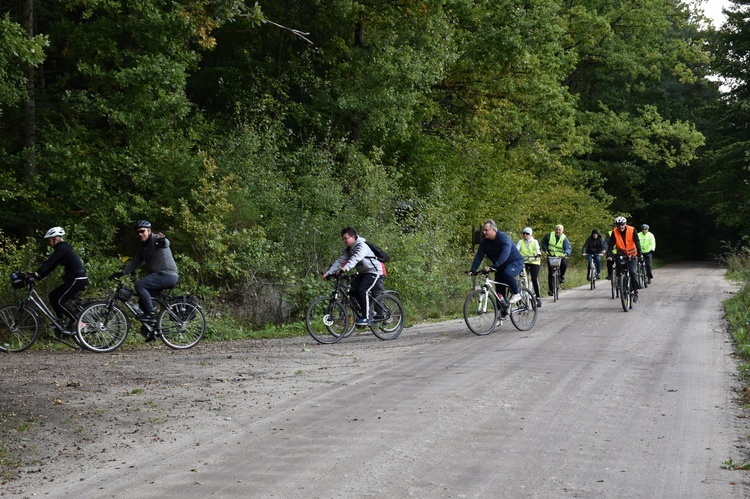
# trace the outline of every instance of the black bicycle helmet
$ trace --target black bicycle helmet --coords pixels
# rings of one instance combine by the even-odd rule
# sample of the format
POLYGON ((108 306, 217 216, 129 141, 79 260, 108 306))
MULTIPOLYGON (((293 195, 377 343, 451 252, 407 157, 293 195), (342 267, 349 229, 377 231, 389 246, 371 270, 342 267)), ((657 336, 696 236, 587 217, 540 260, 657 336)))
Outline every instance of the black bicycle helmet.
POLYGON ((146 228, 150 229, 151 227, 151 223, 147 220, 139 220, 135 225, 135 227, 136 229, 141 228, 146 228))

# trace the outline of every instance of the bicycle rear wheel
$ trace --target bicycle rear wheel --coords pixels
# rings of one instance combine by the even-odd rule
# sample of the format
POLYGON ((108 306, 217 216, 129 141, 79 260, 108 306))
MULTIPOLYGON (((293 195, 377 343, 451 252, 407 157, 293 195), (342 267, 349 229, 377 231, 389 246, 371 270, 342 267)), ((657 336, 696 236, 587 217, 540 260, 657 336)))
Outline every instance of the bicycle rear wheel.
POLYGON ((205 316, 199 304, 194 301, 169 301, 157 316, 157 325, 155 333, 167 347, 178 350, 191 348, 198 344, 205 335, 206 327, 206 321, 205 316))
POLYGON ((510 311, 509 313, 511 321, 516 328, 521 331, 525 331, 531 329, 535 324, 537 317, 537 305, 535 297, 528 289, 523 288, 518 291, 521 295, 521 300, 510 306, 510 311))
POLYGON ((370 327, 374 335, 382 340, 391 340, 397 338, 401 333, 404 327, 405 319, 403 307, 399 299, 394 294, 383 294, 375 300, 370 312, 370 327))
POLYGON ((630 277, 628 273, 623 273, 620 277, 620 286, 619 290, 622 308, 626 313, 632 307, 630 289, 630 282, 629 284, 630 277))
POLYGON ((127 315, 117 304, 106 301, 97 301, 84 306, 77 319, 76 340, 81 346, 93 352, 102 353, 110 352, 120 347, 127 337, 129 330, 129 321, 127 315))
POLYGON ((489 334, 494 329, 498 315, 497 302, 491 297, 489 292, 484 289, 475 289, 469 293, 465 301, 463 310, 465 322, 467 326, 474 334, 481 335, 489 334))
POLYGON ((40 335, 41 327, 38 316, 30 309, 26 307, 20 308, 16 305, 11 305, 0 309, 0 351, 5 352, 21 352, 29 348, 36 342, 40 335))
MULTIPOLYGON (((325 296, 317 298, 312 302, 308 308, 306 315, 306 324, 308 332, 318 343, 325 344, 330 344, 335 343, 350 333, 349 314, 346 307, 340 302, 333 298, 325 296)), ((352 324, 351 331, 354 329, 352 324)))

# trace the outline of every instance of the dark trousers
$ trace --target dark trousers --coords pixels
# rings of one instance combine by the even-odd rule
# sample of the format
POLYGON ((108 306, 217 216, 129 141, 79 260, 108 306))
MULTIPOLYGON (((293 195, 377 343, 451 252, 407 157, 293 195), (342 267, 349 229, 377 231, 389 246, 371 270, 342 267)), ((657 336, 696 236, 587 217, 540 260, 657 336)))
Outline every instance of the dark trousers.
POLYGON ((88 286, 88 278, 80 278, 73 280, 65 281, 59 286, 49 293, 50 303, 58 319, 64 324, 66 321, 75 322, 76 314, 67 307, 67 302, 71 300, 81 291, 85 290, 88 286))
POLYGON ((383 280, 380 275, 368 273, 363 274, 357 273, 352 279, 350 284, 351 288, 351 292, 359 304, 362 316, 357 318, 367 318, 368 314, 369 306, 367 294, 369 290, 375 299, 382 293, 383 287, 383 280))
POLYGON ((649 280, 653 278, 652 269, 652 252, 648 252, 644 254, 644 262, 646 270, 647 276, 649 280))
POLYGON ((538 265, 526 263, 525 266, 527 272, 529 276, 530 281, 533 287, 533 290, 537 298, 541 296, 540 292, 540 288, 538 278, 540 271, 541 265, 538 265))
POLYGON ((135 284, 135 289, 139 296, 139 304, 143 313, 152 315, 155 311, 152 298, 158 295, 163 290, 169 288, 174 287, 178 281, 178 276, 174 274, 169 274, 161 272, 152 273, 138 280, 135 284))

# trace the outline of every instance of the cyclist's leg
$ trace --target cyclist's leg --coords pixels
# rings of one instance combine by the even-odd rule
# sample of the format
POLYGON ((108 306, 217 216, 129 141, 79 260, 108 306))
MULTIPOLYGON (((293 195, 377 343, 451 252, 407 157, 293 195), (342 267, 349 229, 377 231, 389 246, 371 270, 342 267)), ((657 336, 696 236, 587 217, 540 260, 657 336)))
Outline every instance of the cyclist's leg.
MULTIPOLYGON (((588 263, 588 267, 586 268, 590 269, 591 267, 592 262, 593 258, 593 255, 589 254, 586 255, 586 256, 588 263)), ((590 277, 588 269, 587 272, 587 280, 590 280, 590 277)))
MULTIPOLYGON (((508 289, 512 295, 518 294, 518 283, 516 278, 521 270, 523 263, 511 263, 497 269, 495 273, 495 280, 503 284, 506 284, 508 289)), ((506 287, 499 284, 496 286, 498 293, 500 293, 507 288, 506 287)), ((506 299, 511 298, 506 295, 506 299)))
POLYGON ((644 261, 648 280, 650 281, 653 277, 652 270, 652 256, 651 252, 649 252, 644 254, 644 261))
POLYGON ((631 288, 637 295, 640 288, 639 283, 637 269, 638 262, 636 258, 632 258, 628 260, 628 264, 630 273, 630 284, 631 288))
POLYGON ((540 291, 540 287, 539 283, 538 278, 540 271, 541 265, 527 264, 526 267, 530 277, 533 289, 537 298, 541 297, 540 291))
POLYGON ((595 264, 597 277, 597 279, 601 271, 601 256, 602 255, 598 254, 596 255, 595 256, 595 264))
POLYGON ((355 275, 352 279, 350 284, 353 295, 359 305, 362 316, 355 317, 359 321, 366 320, 368 316, 368 298, 367 293, 376 283, 378 275, 374 274, 360 274, 355 275))
POLYGON ((75 332, 75 328, 71 329, 75 323, 76 315, 65 305, 81 291, 88 287, 88 278, 81 278, 65 281, 59 286, 50 292, 49 297, 50 303, 57 317, 59 323, 70 332, 75 332))
POLYGON ((564 282, 564 279, 567 268, 567 261, 566 257, 561 259, 560 270, 560 279, 561 283, 564 282))
POLYGON ((159 272, 152 273, 138 280, 135 284, 135 289, 139 296, 139 304, 144 315, 155 315, 155 309, 152 298, 158 295, 164 289, 172 287, 178 282, 178 275, 159 272))

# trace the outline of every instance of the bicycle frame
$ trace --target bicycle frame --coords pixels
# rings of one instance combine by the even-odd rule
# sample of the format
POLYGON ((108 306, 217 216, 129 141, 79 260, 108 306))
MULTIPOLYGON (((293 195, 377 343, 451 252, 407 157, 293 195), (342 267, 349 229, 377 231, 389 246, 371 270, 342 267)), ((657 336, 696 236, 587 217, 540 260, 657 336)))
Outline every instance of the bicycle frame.
POLYGON ((506 300, 505 293, 499 293, 495 291, 498 284, 507 291, 511 285, 490 279, 488 270, 479 271, 484 275, 483 282, 478 286, 474 280, 472 291, 468 294, 464 303, 464 318, 468 328, 477 335, 485 335, 493 331, 498 324, 498 319, 509 317, 514 326, 521 331, 529 330, 536 322, 537 307, 536 298, 527 287, 520 287, 518 291, 522 298, 516 304, 512 305, 506 300))

